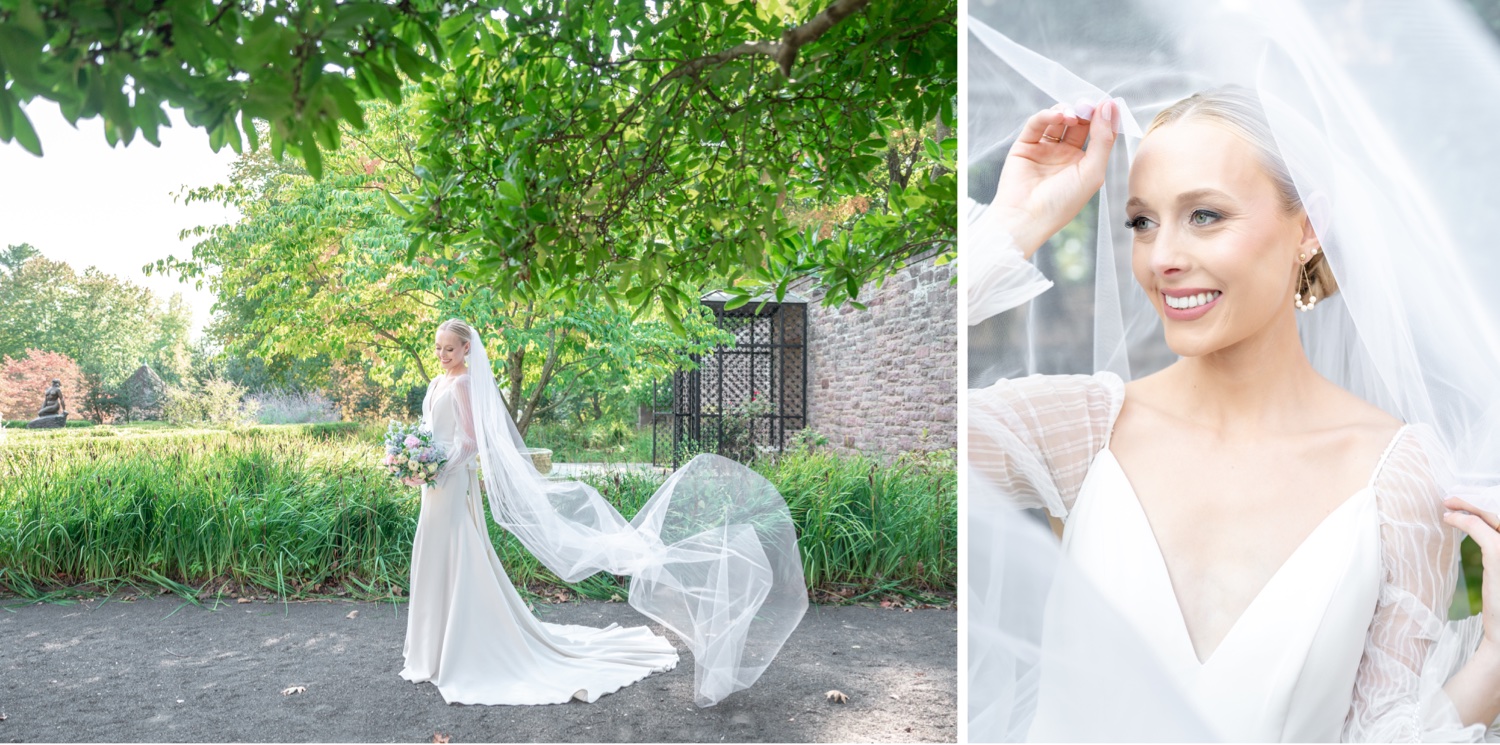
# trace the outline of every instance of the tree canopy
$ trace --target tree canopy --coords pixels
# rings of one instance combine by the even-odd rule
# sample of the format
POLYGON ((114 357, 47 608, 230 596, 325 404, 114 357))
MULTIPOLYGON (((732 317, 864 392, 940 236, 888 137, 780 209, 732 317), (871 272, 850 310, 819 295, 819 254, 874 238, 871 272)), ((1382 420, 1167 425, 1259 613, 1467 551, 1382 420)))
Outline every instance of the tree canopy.
POLYGON ((741 299, 807 275, 818 278, 831 305, 855 297, 864 282, 880 279, 919 254, 956 247, 956 196, 952 132, 957 76, 955 3, 840 0, 824 7, 717 0, 687 3, 597 3, 575 13, 576 2, 508 3, 505 17, 450 27, 448 74, 424 84, 421 186, 395 207, 415 225, 430 252, 464 256, 484 276, 516 295, 595 296, 641 309, 659 298, 669 317, 694 303, 705 285, 720 285, 741 299), (836 224, 797 218, 815 209, 852 203, 864 206, 836 224))
POLYGON ((80 273, 64 262, 48 260, 27 243, 0 250, 0 357, 21 358, 31 349, 60 353, 77 362, 85 372, 111 386, 120 383, 142 363, 151 365, 159 374, 174 381, 188 369, 187 346, 191 312, 185 300, 176 294, 164 304, 150 290, 89 267, 80 273))
POLYGON ((238 159, 228 184, 192 191, 188 201, 213 200, 236 208, 244 216, 234 224, 193 229, 186 234, 199 238, 189 259, 167 258, 148 268, 207 283, 217 297, 211 333, 231 354, 251 354, 285 370, 310 357, 326 360, 325 384, 336 362, 366 368, 373 381, 389 389, 425 384, 438 371, 432 350, 434 329, 445 317, 462 316, 484 334, 518 425, 524 431, 537 416, 609 381, 619 384, 660 375, 688 361, 687 354, 704 351, 719 339, 702 312, 692 314, 681 337, 660 321, 630 319, 628 314, 591 299, 574 303, 506 298, 451 258, 424 256, 406 263, 408 232, 387 207, 383 190, 414 182, 414 112, 407 108, 367 102, 367 129, 345 133, 351 144, 329 157, 323 177, 316 180, 292 162, 275 160, 263 147, 238 159))
POLYGON ((43 152, 20 104, 38 97, 57 101, 68 120, 102 115, 109 141, 155 140, 167 106, 181 107, 191 125, 208 130, 212 146, 251 153, 265 135, 274 158, 291 151, 315 179, 349 132, 365 130, 364 101, 403 102, 404 90, 419 90, 412 180, 390 188, 386 206, 411 236, 404 259, 448 262, 511 302, 594 300, 638 314, 658 305, 680 334, 683 314, 706 289, 726 289, 740 303, 763 291, 783 292, 792 279, 813 277, 831 304, 856 300, 861 287, 935 251, 946 262, 956 251, 955 137, 957 13, 956 0, 606 0, 488 0, 481 2, 334 0, 159 0, 125 3, 96 0, 0 0, 0 138, 43 152))
POLYGON ((137 134, 159 146, 158 130, 169 123, 164 106, 182 108, 190 125, 207 130, 213 148, 254 146, 258 137, 252 121, 267 121, 273 150, 279 154, 285 147, 304 158, 312 173, 320 172, 321 151, 337 148, 340 121, 361 122, 358 101, 378 98, 399 101, 402 73, 419 78, 438 73, 442 50, 433 29, 441 18, 439 3, 423 0, 391 2, 372 0, 163 0, 124 2, 109 0, 0 0, 0 142, 16 141, 38 156, 43 146, 21 105, 37 97, 55 101, 69 122, 102 116, 109 143, 129 143, 137 134))

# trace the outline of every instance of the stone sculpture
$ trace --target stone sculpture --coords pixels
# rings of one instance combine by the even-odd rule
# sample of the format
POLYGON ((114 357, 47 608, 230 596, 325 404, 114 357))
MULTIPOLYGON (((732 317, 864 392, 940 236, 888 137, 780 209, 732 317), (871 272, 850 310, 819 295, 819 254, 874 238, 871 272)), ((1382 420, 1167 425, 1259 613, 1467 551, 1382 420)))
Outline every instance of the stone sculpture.
POLYGON ((45 392, 43 404, 36 418, 27 423, 27 428, 34 429, 57 428, 64 427, 68 416, 64 397, 59 379, 53 379, 45 392))

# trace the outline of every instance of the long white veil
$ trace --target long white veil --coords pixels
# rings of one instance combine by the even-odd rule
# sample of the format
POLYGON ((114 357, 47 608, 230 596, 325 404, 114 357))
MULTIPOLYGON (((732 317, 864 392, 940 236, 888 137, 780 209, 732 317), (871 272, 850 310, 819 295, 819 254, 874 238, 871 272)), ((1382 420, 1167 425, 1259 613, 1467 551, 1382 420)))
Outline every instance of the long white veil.
MULTIPOLYGON (((1306 351, 1321 374, 1406 422, 1429 425, 1453 459, 1445 489, 1489 510, 1500 508, 1500 286, 1499 139, 1491 133, 1500 121, 1500 47, 1470 9, 1455 0, 1059 0, 1025 3, 976 0, 970 4, 966 160, 970 217, 964 248, 970 255, 997 249, 984 216, 1005 154, 1029 114, 1055 104, 1114 97, 1121 101, 1120 136, 1103 189, 1090 209, 1036 256, 1041 275, 1016 287, 1028 298, 1055 282, 1057 288, 1021 308, 970 323, 969 387, 1028 374, 1114 372, 1127 381, 1155 371, 1176 359, 1165 346, 1156 314, 1131 275, 1131 233, 1124 227, 1128 169, 1143 127, 1160 109, 1201 90, 1234 83, 1256 92, 1338 282, 1339 292, 1297 317, 1306 351)), ((1033 579, 1066 575, 1055 550, 1024 555, 1024 542, 987 541, 966 579, 970 616, 970 701, 1023 678, 975 677, 975 654, 1015 663, 1029 652, 995 633, 1003 598, 1025 603, 1028 596, 973 568, 1004 559, 1029 562, 1033 579), (975 617, 976 598, 991 603, 989 617, 975 617)), ((1014 739, 1016 721, 971 707, 971 740, 1014 739)), ((979 499, 1003 500, 998 488, 975 475, 967 488, 971 517, 979 499)), ((1148 707, 1163 702, 1146 687, 1126 686, 1118 690, 1121 702, 1148 707)), ((1117 738, 1134 739, 1128 727, 1117 738)))
POLYGON ((475 332, 468 355, 472 407, 481 473, 494 521, 515 535, 540 562, 565 582, 577 582, 599 571, 631 576, 629 602, 636 610, 668 627, 691 647, 695 664, 695 702, 706 707, 755 682, 799 623, 809 604, 795 530, 786 502, 770 483, 749 468, 717 455, 701 454, 671 475, 630 522, 592 487, 578 481, 550 481, 520 451, 525 447, 497 386, 482 339, 475 332))
MULTIPOLYGON (((1131 234, 1123 225, 1127 172, 1143 124, 1163 108, 1200 90, 1233 83, 1256 91, 1341 289, 1299 318, 1305 347, 1321 374, 1401 419, 1433 425, 1451 450, 1462 481, 1486 487, 1500 482, 1500 263, 1496 173, 1500 173, 1500 140, 1487 134, 1500 118, 1500 47, 1469 9, 1454 0, 1119 0, 1058 0, 1045 3, 980 3, 971 6, 968 163, 972 195, 987 203, 1003 155, 1027 116, 1056 102, 1097 101, 1106 93, 1124 100, 1121 140, 1098 203, 1092 266, 1079 266, 1093 306, 1039 307, 1023 327, 996 328, 1009 341, 971 363, 971 385, 1031 372, 1115 372, 1126 380, 1155 371, 1174 359, 1164 348, 1158 317, 1130 274, 1131 234), (1083 354, 1038 354, 1032 339, 1076 338, 1083 354)), ((985 235, 970 235, 972 250, 985 250, 985 235)))

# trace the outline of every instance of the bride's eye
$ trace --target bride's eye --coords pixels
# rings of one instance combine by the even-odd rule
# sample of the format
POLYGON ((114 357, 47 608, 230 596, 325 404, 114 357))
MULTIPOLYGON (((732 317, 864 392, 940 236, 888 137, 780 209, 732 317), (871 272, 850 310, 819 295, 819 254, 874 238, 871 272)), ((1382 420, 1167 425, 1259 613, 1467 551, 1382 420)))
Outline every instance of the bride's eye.
POLYGON ((1211 210, 1200 209, 1194 211, 1190 217, 1190 223, 1195 226, 1204 226, 1209 225, 1222 219, 1222 215, 1211 210))
POLYGON ((1128 229, 1139 232, 1155 225, 1153 221, 1143 216, 1137 216, 1127 220, 1124 226, 1128 229))

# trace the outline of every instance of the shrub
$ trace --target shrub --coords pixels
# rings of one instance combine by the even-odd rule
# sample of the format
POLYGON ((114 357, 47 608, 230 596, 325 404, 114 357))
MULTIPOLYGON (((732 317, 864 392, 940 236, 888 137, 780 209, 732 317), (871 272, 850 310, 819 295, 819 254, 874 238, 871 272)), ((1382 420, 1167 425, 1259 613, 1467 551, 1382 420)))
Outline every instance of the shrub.
POLYGON ((254 401, 245 401, 246 389, 222 378, 213 378, 203 383, 168 387, 163 408, 163 415, 166 420, 175 424, 188 424, 243 425, 254 421, 258 408, 254 401))
POLYGON ((319 392, 302 392, 270 391, 249 396, 246 401, 253 402, 257 409, 256 420, 262 424, 299 424, 319 422, 339 422, 341 418, 338 405, 319 392))
MULTIPOLYGON (((403 594, 419 505, 415 491, 395 484, 379 464, 379 428, 353 422, 208 430, 164 427, 113 427, 81 432, 6 437, 0 448, 0 590, 35 597, 60 582, 136 582, 213 596, 227 582, 260 586, 285 597, 320 592, 317 588, 341 587, 369 598, 403 594)), ((889 464, 867 456, 838 456, 826 451, 759 461, 754 466, 784 495, 797 528, 806 579, 819 598, 845 601, 887 592, 915 598, 932 591, 951 592, 957 583, 956 480, 952 452, 914 455, 889 464)), ((635 515, 662 483, 659 473, 618 472, 585 476, 627 519, 635 515)), ((518 586, 563 586, 502 528, 486 521, 503 564, 518 586)), ((603 599, 629 593, 614 577, 599 575, 571 587, 581 595, 603 599)))
POLYGON ((81 417, 87 388, 84 376, 78 364, 66 355, 29 348, 25 356, 15 359, 0 356, 0 419, 20 420, 23 424, 33 418, 43 402, 43 394, 53 378, 61 381, 66 408, 72 417, 81 417))
POLYGON ((786 449, 790 452, 810 452, 828 445, 829 441, 827 437, 810 428, 804 428, 794 433, 787 438, 786 449))
MULTIPOLYGON (((96 423, 86 419, 69 419, 64 426, 68 428, 77 428, 94 427, 96 423)), ((27 425, 31 420, 26 419, 20 420, 8 420, 0 423, 0 426, 11 429, 25 429, 27 425)))

